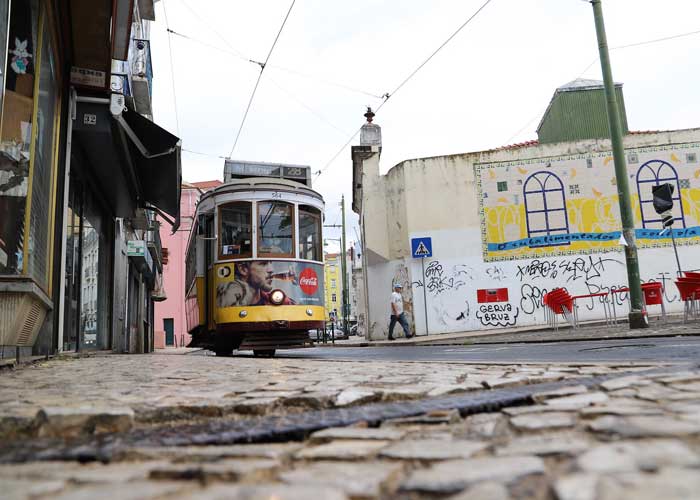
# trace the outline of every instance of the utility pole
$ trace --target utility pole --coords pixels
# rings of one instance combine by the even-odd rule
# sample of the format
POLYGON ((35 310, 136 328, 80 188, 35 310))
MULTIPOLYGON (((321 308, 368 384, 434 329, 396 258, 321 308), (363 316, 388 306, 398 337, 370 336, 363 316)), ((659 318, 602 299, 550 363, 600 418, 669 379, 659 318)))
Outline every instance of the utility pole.
POLYGON ((345 209, 344 195, 342 195, 341 200, 342 225, 341 246, 341 270, 343 274, 342 279, 342 302, 343 324, 345 335, 349 335, 348 324, 348 313, 349 308, 347 283, 346 250, 346 232, 345 209))
POLYGON ((624 151, 620 119, 609 55, 604 23, 601 0, 589 0, 593 7, 594 17, 598 42, 601 67, 607 101, 607 111, 611 137, 622 227, 622 235, 625 241, 625 253, 631 306, 629 316, 630 329, 647 328, 648 324, 645 314, 640 280, 639 265, 635 236, 634 220, 629 192, 628 176, 624 151))

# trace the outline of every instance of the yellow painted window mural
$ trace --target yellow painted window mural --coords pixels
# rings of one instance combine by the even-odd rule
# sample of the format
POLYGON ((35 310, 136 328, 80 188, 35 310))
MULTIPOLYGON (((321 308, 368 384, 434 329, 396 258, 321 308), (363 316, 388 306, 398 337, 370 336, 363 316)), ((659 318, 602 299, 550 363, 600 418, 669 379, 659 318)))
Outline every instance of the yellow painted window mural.
MULTIPOLYGON (((611 151, 475 165, 478 195, 480 199, 483 253, 486 261, 502 260, 611 251, 620 249, 621 225, 619 214, 617 185, 611 151)), ((700 243, 700 165, 698 161, 699 143, 627 149, 627 169, 635 221, 637 245, 641 248, 671 245, 671 233, 663 230, 660 216, 653 210, 651 187, 669 182, 674 188, 673 233, 678 243, 687 245, 700 243)))

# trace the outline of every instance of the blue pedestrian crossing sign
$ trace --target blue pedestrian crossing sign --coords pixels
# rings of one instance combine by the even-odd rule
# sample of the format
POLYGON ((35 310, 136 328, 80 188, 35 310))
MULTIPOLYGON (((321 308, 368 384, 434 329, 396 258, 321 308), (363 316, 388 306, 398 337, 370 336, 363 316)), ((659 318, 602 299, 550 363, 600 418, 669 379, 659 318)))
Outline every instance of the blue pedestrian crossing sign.
POLYGON ((419 238, 412 238, 411 240, 412 256, 415 258, 421 258, 432 257, 432 244, 431 237, 421 237, 419 238))

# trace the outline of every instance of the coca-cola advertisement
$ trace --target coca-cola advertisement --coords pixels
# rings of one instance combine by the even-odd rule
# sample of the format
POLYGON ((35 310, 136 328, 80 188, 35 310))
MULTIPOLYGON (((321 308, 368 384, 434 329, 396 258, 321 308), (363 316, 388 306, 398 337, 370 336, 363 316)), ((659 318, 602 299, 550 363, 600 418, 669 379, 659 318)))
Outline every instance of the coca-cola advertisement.
POLYGON ((323 305, 324 290, 323 283, 323 265, 305 262, 265 260, 245 260, 216 265, 216 303, 218 307, 226 307, 260 305, 273 305, 272 294, 274 290, 280 290, 285 294, 281 305, 323 305))

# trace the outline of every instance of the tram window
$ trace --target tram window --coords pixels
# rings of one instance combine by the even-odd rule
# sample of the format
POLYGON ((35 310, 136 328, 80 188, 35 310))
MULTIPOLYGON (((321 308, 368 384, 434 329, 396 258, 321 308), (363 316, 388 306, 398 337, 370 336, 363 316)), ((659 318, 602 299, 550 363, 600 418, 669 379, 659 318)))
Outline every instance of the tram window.
POLYGON ((299 205, 299 258, 308 260, 321 261, 321 210, 307 205, 299 205))
POLYGON ((257 228, 258 234, 258 256, 275 257, 294 257, 293 240, 294 242, 293 205, 284 202, 274 201, 265 201, 257 203, 258 211, 258 224, 257 228))
POLYGON ((252 206, 251 202, 234 202, 220 206, 220 231, 219 238, 220 242, 219 253, 220 258, 229 258, 250 257, 252 254, 252 247, 251 232, 252 206))

